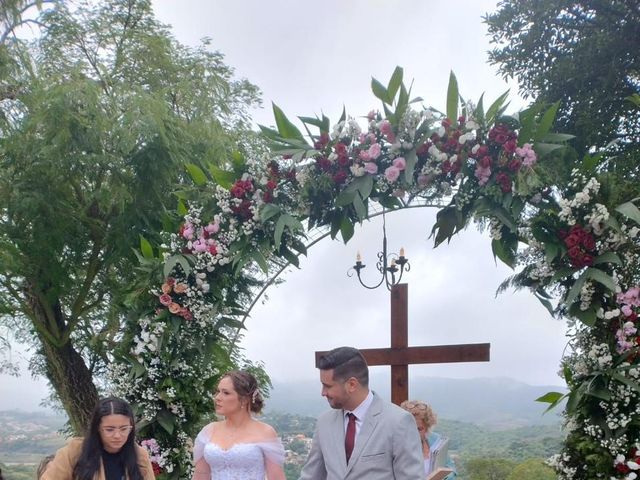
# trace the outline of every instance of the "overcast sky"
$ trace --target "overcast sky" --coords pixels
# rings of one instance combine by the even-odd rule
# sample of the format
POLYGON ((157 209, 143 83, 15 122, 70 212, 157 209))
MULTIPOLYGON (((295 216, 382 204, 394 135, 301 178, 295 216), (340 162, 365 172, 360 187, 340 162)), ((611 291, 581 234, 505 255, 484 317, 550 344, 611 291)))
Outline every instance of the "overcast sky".
MULTIPOLYGON (((485 104, 511 87, 511 112, 526 104, 517 97, 517 84, 504 82, 487 62, 488 39, 481 16, 495 9, 494 1, 434 0, 324 0, 315 2, 296 0, 153 0, 158 19, 170 25, 179 41, 194 46, 204 37, 212 38, 212 47, 222 52, 239 77, 246 78, 262 89, 265 108, 253 113, 256 123, 272 124, 271 101, 280 106, 290 118, 324 113, 335 122, 344 107, 351 116, 361 116, 380 105, 369 89, 372 76, 386 83, 397 64, 404 68, 406 82, 414 80, 412 94, 424 98, 426 104, 443 110, 450 70, 455 71, 462 96, 475 101, 485 91, 485 104)), ((565 323, 552 319, 529 292, 508 292, 495 298, 495 290, 511 270, 494 262, 488 238, 476 232, 473 225, 450 243, 434 250, 428 236, 435 217, 434 209, 414 209, 387 216, 387 229, 390 251, 404 247, 412 268, 405 278, 409 285, 409 345, 491 342, 490 363, 412 366, 410 375, 460 378, 505 376, 540 385, 562 385, 556 374, 565 344, 565 323)), ((363 348, 389 346, 389 295, 385 289, 367 290, 345 275, 359 249, 367 267, 362 274, 372 283, 376 278, 374 268, 376 254, 381 248, 381 217, 364 224, 348 245, 327 239, 311 249, 300 270, 294 269, 283 277, 285 283, 268 291, 269 301, 254 308, 242 346, 250 359, 263 361, 273 380, 317 378, 312 352, 347 344, 363 348)), ((26 408, 25 401, 36 405, 45 392, 43 382, 31 382, 26 376, 17 381, 3 376, 2 387, 22 394, 21 405, 26 408)))

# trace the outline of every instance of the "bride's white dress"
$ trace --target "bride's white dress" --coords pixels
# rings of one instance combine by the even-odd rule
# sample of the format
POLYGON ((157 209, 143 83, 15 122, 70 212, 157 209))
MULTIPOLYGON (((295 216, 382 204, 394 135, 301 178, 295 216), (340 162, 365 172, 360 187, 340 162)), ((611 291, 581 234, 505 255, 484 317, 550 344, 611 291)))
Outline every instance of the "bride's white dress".
POLYGON ((208 424, 196 437, 194 448, 194 464, 196 464, 196 474, 193 479, 202 480, 265 480, 266 465, 271 462, 280 465, 284 464, 284 457, 285 453, 282 444, 278 438, 267 441, 252 443, 239 443, 224 449, 210 441, 212 424, 208 424), (202 459, 207 463, 203 468, 202 459), (200 468, 197 467, 200 461, 200 468))

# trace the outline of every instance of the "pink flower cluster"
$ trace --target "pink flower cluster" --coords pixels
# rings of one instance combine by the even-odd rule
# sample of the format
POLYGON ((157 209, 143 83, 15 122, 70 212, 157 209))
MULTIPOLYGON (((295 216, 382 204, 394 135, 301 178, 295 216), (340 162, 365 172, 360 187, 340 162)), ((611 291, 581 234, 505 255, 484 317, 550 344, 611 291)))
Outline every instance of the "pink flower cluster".
POLYGON ((160 466, 160 447, 155 439, 146 439, 141 441, 141 446, 147 450, 152 465, 154 476, 156 476, 163 472, 160 466))
POLYGON ((525 143, 522 148, 516 148, 515 152, 518 156, 522 158, 522 165, 526 167, 532 167, 536 163, 537 157, 535 152, 533 149, 531 144, 525 143))
POLYGON ((208 252, 215 256, 218 252, 216 241, 211 237, 220 230, 219 224, 212 222, 202 228, 197 228, 192 224, 187 222, 180 227, 179 232, 180 236, 187 240, 187 244, 184 253, 199 253, 208 252))
POLYGON ((181 316, 186 320, 192 320, 193 316, 189 309, 181 305, 178 301, 183 301, 182 298, 186 293, 189 287, 186 283, 178 282, 173 277, 168 277, 161 287, 162 292, 158 297, 160 304, 168 309, 170 313, 181 316))
POLYGON ((640 287, 636 286, 631 288, 625 292, 617 294, 617 301, 621 306, 620 310, 622 315, 621 319, 623 323, 621 327, 616 331, 617 351, 622 353, 640 345, 640 337, 637 336, 638 328, 637 330, 638 311, 640 304, 640 287))

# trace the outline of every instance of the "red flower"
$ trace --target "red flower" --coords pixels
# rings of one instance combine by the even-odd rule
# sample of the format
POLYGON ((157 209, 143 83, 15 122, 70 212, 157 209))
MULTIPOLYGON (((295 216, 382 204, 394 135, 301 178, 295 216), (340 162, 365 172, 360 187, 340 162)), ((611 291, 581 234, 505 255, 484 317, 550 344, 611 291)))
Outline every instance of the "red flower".
POLYGON ((509 162, 508 166, 509 170, 510 170, 514 172, 518 171, 520 168, 522 163, 520 159, 513 159, 509 162))
POLYGON ((336 174, 333 175, 333 181, 337 184, 343 184, 347 177, 347 173, 343 170, 339 170, 336 174))
POLYGON ((479 163, 482 168, 488 168, 491 166, 492 162, 492 160, 490 156, 483 156, 480 161, 479 163))
POLYGON ((329 170, 331 166, 331 161, 327 159, 329 158, 323 157, 319 157, 321 158, 317 159, 317 163, 320 169, 324 171, 328 171, 329 170))
POLYGON ((350 164, 350 160, 348 156, 346 154, 344 155, 339 155, 338 158, 337 162, 340 166, 345 167, 349 165, 350 164))
POLYGON ((237 182, 237 183, 233 185, 231 189, 231 193, 234 198, 241 198, 244 196, 245 192, 244 188, 237 182))
POLYGON ((582 243, 582 245, 588 250, 593 251, 595 248, 595 240, 593 236, 589 234, 588 234, 583 238, 582 243))
POLYGON ((334 146, 334 150, 337 155, 346 155, 347 153, 347 149, 346 145, 340 142, 339 142, 334 146))
POLYGON ((617 465, 616 463, 615 469, 620 473, 621 473, 625 474, 630 472, 632 470, 625 464, 627 463, 618 463, 617 465))
POLYGON ((511 191, 511 180, 509 176, 504 172, 501 172, 496 175, 496 182, 500 185, 501 189, 504 193, 507 193, 511 191))
POLYGON ((269 180, 266 185, 266 188, 269 190, 273 190, 276 188, 277 184, 277 182, 273 180, 269 180))
POLYGON ((589 266, 593 265, 594 259, 594 258, 592 255, 588 254, 584 254, 582 257, 581 262, 582 266, 589 266))
POLYGON ((271 191, 267 191, 263 193, 263 197, 262 198, 265 203, 271 203, 273 200, 273 195, 271 191))
POLYGON ((426 155, 428 152, 429 146, 427 143, 423 143, 417 147, 416 152, 417 155, 420 156, 426 155))
POLYGON ((517 143, 515 139, 510 139, 504 143, 503 148, 507 153, 514 153, 517 147, 517 143))
POLYGON ((578 259, 582 256, 582 251, 579 246, 575 245, 568 249, 568 255, 571 259, 572 260, 578 259))
POLYGON ((152 462, 152 467, 154 475, 156 476, 162 473, 162 469, 156 462, 152 462))
POLYGON ((575 234, 573 233, 564 238, 565 245, 569 248, 573 247, 579 244, 580 242, 580 238, 575 234))

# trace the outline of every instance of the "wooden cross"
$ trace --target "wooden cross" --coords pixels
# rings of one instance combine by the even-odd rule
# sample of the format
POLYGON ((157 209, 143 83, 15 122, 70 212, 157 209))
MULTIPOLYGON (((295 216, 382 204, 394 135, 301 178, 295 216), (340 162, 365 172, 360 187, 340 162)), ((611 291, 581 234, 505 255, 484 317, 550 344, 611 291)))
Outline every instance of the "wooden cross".
MULTIPOLYGON (((397 284, 391 288, 391 348, 360 349, 369 366, 384 365, 391 365, 391 392, 392 402, 398 405, 409 398, 408 393, 408 366, 412 364, 443 363, 490 361, 490 343, 408 347, 408 289, 407 284, 397 284)), ((315 352, 316 367, 321 356, 327 353, 326 351, 315 352)))

